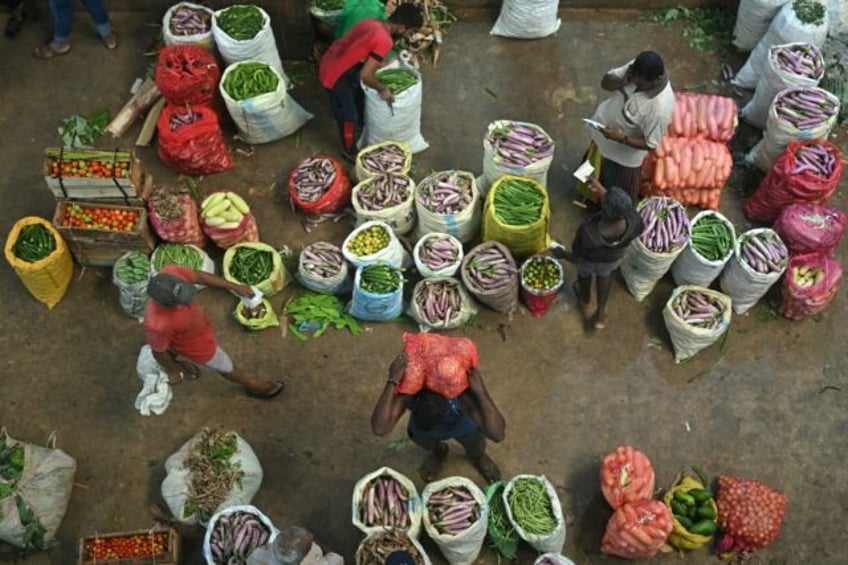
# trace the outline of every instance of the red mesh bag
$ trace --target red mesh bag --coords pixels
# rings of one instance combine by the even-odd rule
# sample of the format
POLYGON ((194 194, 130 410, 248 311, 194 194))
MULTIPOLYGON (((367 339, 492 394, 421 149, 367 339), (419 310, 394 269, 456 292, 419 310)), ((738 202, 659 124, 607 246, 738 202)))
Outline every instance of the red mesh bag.
POLYGON ((181 174, 190 175, 205 175, 225 171, 234 167, 234 161, 226 146, 216 113, 211 108, 201 105, 182 107, 165 105, 157 121, 158 139, 158 156, 168 166, 181 174), (189 123, 181 123, 185 120, 195 120, 189 123))
POLYGON ((668 136, 704 139, 719 142, 728 142, 735 133, 738 122, 738 110, 735 101, 731 98, 723 96, 697 93, 676 93, 673 116, 668 128, 668 136))
POLYGON ((341 163, 329 155, 315 154, 302 161, 290 174, 287 187, 288 194, 295 206, 310 214, 328 214, 337 212, 349 203, 352 186, 341 163), (313 185, 327 183, 322 195, 313 200, 300 195, 297 188, 299 183, 304 183, 313 185))
POLYGON ((214 56, 206 50, 196 45, 175 45, 165 47, 160 51, 155 69, 154 80, 158 89, 169 104, 175 105, 211 103, 214 98, 220 76, 220 69, 214 56))
POLYGON ((749 220, 772 224, 785 206, 797 202, 810 202, 825 204, 836 190, 842 176, 843 165, 840 151, 837 146, 823 139, 790 143, 774 164, 753 195, 744 203, 743 212, 749 220), (804 153, 821 155, 826 164, 815 166, 810 165, 808 156, 799 157, 799 150, 804 153))
POLYGON ((796 203, 783 208, 773 227, 787 246, 791 254, 801 254, 815 252, 821 252, 831 257, 843 239, 848 222, 848 218, 840 209, 813 203, 796 203))
POLYGON ((655 474, 650 461, 644 453, 630 446, 620 446, 608 454, 601 463, 600 472, 600 479, 602 492, 608 503, 615 509, 626 503, 652 498, 655 485, 655 474))
POLYGON ((782 299, 779 309, 780 314, 787 318, 795 320, 809 317, 825 310, 835 295, 842 277, 843 270, 839 261, 832 259, 821 253, 810 253, 808 254, 792 256, 788 263, 782 289, 782 299))
POLYGON ((657 500, 642 500, 625 504, 618 508, 608 522, 604 536, 602 540, 601 551, 606 554, 632 559, 648 559, 654 556, 665 543, 673 527, 672 515, 665 504, 657 500))
POLYGON ((405 343, 403 351, 407 354, 407 364, 403 378, 398 388, 399 393, 413 395, 426 388, 447 398, 455 398, 468 388, 467 370, 480 364, 476 346, 469 338, 453 337, 429 333, 403 333, 403 339, 405 343))
POLYGON ((219 248, 226 249, 241 242, 259 242, 259 236, 258 227, 255 218, 252 213, 248 212, 236 228, 230 229, 223 229, 203 224, 203 231, 219 248))
POLYGON ((205 244, 205 238, 200 223, 196 204, 189 194, 183 194, 176 197, 180 211, 179 217, 162 217, 157 208, 155 197, 148 200, 149 219, 159 237, 165 241, 175 243, 195 245, 202 248, 205 244))
POLYGON ((719 478, 719 490, 716 502, 718 510, 717 524, 723 533, 717 544, 717 553, 722 554, 737 552, 753 552, 761 549, 772 543, 779 533, 783 520, 788 499, 785 494, 771 488, 761 481, 744 479, 722 474, 719 478))

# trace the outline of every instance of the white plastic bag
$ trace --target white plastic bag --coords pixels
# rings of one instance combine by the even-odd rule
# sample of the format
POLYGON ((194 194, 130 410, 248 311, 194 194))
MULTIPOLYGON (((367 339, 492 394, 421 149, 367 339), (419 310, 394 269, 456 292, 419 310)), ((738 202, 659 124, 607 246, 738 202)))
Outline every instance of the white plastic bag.
POLYGON ((736 314, 743 314, 755 305, 768 291, 773 284, 778 281, 785 270, 785 266, 779 271, 768 273, 760 273, 749 266, 741 257, 741 245, 747 237, 765 233, 771 235, 779 241, 779 236, 774 230, 767 228, 751 229, 738 237, 733 257, 729 260, 720 277, 720 288, 731 298, 733 310, 736 314))
MULTIPOLYGON (((282 74, 277 73, 279 80, 275 91, 239 101, 235 100, 226 92, 224 85, 227 76, 238 65, 231 65, 223 72, 219 88, 229 113, 233 119, 243 140, 247 143, 256 144, 271 142, 285 137, 294 133, 315 116, 304 109, 287 93, 282 74)), ((249 63, 258 61, 241 61, 249 63)))
POLYGON ((417 269, 422 276, 426 278, 433 277, 453 277, 459 269, 463 260, 464 254, 461 242, 451 235, 444 233, 431 232, 423 236, 418 241, 413 249, 413 260, 417 269), (448 240, 453 247, 457 249, 457 257, 455 261, 442 269, 434 270, 424 263, 421 257, 422 246, 427 240, 433 238, 448 240))
POLYGON ((630 293, 640 302, 649 295, 657 283, 667 272, 685 247, 681 247, 669 253, 657 253, 647 248, 640 240, 636 239, 629 244, 620 267, 621 272, 630 293))
POLYGON ((365 126, 362 140, 358 146, 368 146, 387 141, 399 141, 407 144, 413 153, 418 153, 427 149, 429 145, 420 132, 420 128, 423 92, 422 78, 419 72, 413 67, 397 63, 388 65, 384 68, 402 68, 416 74, 419 82, 396 95, 392 107, 380 97, 379 92, 362 83, 362 87, 365 94, 365 126))
POLYGON ((246 61, 255 61, 267 63, 282 79, 286 87, 290 87, 291 82, 284 71, 277 47, 269 16, 261 7, 255 6, 261 13, 265 22, 263 27, 253 38, 246 40, 238 40, 231 37, 218 27, 218 17, 226 8, 216 11, 213 16, 212 25, 212 33, 218 50, 226 65, 246 61))
POLYGON ((738 9, 733 34, 733 43, 740 51, 751 51, 766 33, 771 22, 780 10, 782 6, 792 0, 741 0, 738 9))
POLYGON ((462 171, 443 171, 438 173, 434 173, 419 182, 416 188, 415 207, 418 220, 417 233, 422 236, 428 233, 435 232, 450 234, 463 243, 470 243, 478 234, 480 229, 482 214, 482 203, 477 186, 476 178, 470 172, 462 171), (419 200, 419 194, 422 186, 426 185, 435 175, 441 175, 446 173, 458 175, 470 181, 471 201, 465 208, 454 214, 441 214, 429 211, 419 200))
POLYGON ((214 12, 207 7, 189 2, 179 2, 168 9, 163 16, 162 25, 162 32, 165 45, 197 45, 208 50, 212 50, 215 46, 211 27, 211 22, 214 12), (210 20, 210 30, 204 33, 188 35, 176 35, 171 32, 170 23, 173 13, 181 7, 186 7, 198 11, 202 11, 208 13, 210 20))
POLYGON ((760 128, 766 127, 769 112, 772 103, 778 93, 788 87, 796 86, 811 87, 816 87, 823 76, 824 62, 819 48, 813 45, 804 43, 795 43, 770 47, 766 67, 757 84, 755 93, 749 102, 740 110, 740 114, 747 122, 760 128), (822 74, 815 79, 807 76, 796 74, 780 68, 777 59, 776 50, 790 48, 794 46, 809 46, 816 54, 816 58, 821 62, 822 74))
POLYGON ((422 491, 421 497, 424 508, 423 515, 423 522, 426 533, 432 539, 448 562, 452 565, 469 565, 475 561, 479 555, 486 536, 488 524, 488 506, 485 495, 477 485, 465 477, 452 476, 427 484, 422 491), (480 510, 476 522, 463 531, 455 535, 441 533, 431 522, 427 508, 427 504, 430 496, 450 487, 464 487, 478 503, 480 510))
POLYGON ((561 21, 557 14, 559 0, 503 0, 499 16, 489 34, 500 36, 525 39, 542 38, 555 33, 560 27, 561 21))
POLYGON ((483 161, 483 175, 477 179, 478 189, 484 196, 492 184, 504 175, 511 175, 531 178, 543 186, 547 188, 547 173, 553 161, 554 153, 547 157, 538 160, 524 167, 514 168, 503 165, 489 139, 492 131, 510 124, 522 125, 536 130, 549 138, 553 144, 553 140, 547 132, 539 126, 531 123, 506 120, 497 120, 489 124, 483 143, 484 152, 483 161))
MULTIPOLYGON (((304 257, 303 253, 300 254, 298 270, 295 276, 299 283, 305 287, 316 292, 327 294, 340 294, 350 290, 350 281, 348 264, 345 260, 341 250, 331 244, 326 245, 332 245, 333 249, 338 249, 338 253, 342 255, 342 261, 341 266, 338 272, 331 276, 323 277, 316 273, 312 273, 304 268, 304 257)), ((307 246, 304 251, 311 247, 307 246)))
POLYGON ((408 313, 419 325, 419 330, 423 332, 455 329, 464 326, 479 310, 475 301, 458 279, 451 277, 432 277, 423 279, 415 285, 408 309, 408 313), (459 293, 459 305, 456 311, 450 316, 450 320, 446 323, 442 320, 432 323, 427 320, 423 313, 425 307, 420 306, 416 300, 417 292, 425 285, 434 284, 442 281, 446 281, 453 284, 459 293))
POLYGON ((406 252, 389 225, 384 222, 378 221, 371 221, 363 224, 354 229, 346 238, 342 246, 342 252, 346 260, 356 267, 364 266, 379 263, 384 263, 390 266, 397 267, 402 267, 409 264, 410 260, 406 252), (378 225, 384 228, 389 234, 390 241, 388 245, 382 249, 370 255, 361 256, 353 254, 348 248, 348 244, 352 240, 362 231, 374 225, 378 225))
MULTIPOLYGON (((697 285, 708 287, 720 274, 727 262, 733 254, 733 245, 728 251, 725 257, 715 261, 707 259, 694 250, 690 239, 689 243, 673 263, 671 269, 674 281, 678 285, 697 285)), ((690 226, 695 227, 699 219, 709 216, 715 216, 724 222, 729 227, 735 247, 736 236, 733 224, 725 216, 718 212, 709 210, 705 210, 698 213, 691 221, 690 226)))
POLYGON ((715 342, 727 331, 731 318, 731 298, 721 293, 698 285, 682 285, 674 289, 663 310, 663 317, 673 345, 676 364, 684 361, 715 342), (713 296, 723 305, 723 309, 720 323, 716 329, 710 329, 697 327, 684 322, 674 311, 672 304, 681 292, 693 290, 713 296))
POLYGON ((155 360, 150 345, 145 345, 140 349, 136 369, 139 378, 144 382, 142 390, 136 398, 135 407, 142 415, 147 416, 152 414, 161 415, 166 411, 173 397, 173 392, 169 383, 169 373, 155 360))
POLYGON ((410 526, 404 531, 413 541, 419 537, 423 510, 420 497, 414 483, 405 475, 389 467, 382 467, 363 476, 354 486, 351 507, 352 524, 366 535, 383 532, 386 528, 379 526, 368 526, 363 522, 360 511, 361 505, 367 503, 363 499, 363 492, 370 481, 380 476, 387 475, 397 482, 408 494, 408 511, 410 526))
POLYGON ((534 563, 534 565, 547 565, 551 564, 556 565, 575 565, 573 561, 566 557, 558 553, 544 553, 538 557, 534 563))
POLYGON ((390 226, 393 232, 399 235, 408 234, 414 227, 416 218, 414 205, 415 189, 415 182, 409 177, 405 175, 393 175, 393 177, 402 177, 407 183, 407 198, 399 204, 378 210, 369 210, 363 207, 358 198, 358 193, 373 183, 380 177, 371 177, 359 183, 353 187, 351 195, 351 203, 355 213, 358 225, 373 221, 380 221, 390 226))
MULTIPOLYGON (((191 472, 185 465, 186 460, 191 453, 194 445, 201 437, 202 431, 190 439, 176 452, 167 458, 165 464, 166 476, 161 485, 161 494, 176 520, 187 525, 205 524, 208 517, 200 516, 196 511, 186 515, 185 510, 191 482, 191 472)), ((225 500, 216 508, 215 512, 231 506, 249 504, 261 485, 263 474, 261 464, 249 444, 240 436, 236 434, 237 446, 236 451, 230 459, 239 464, 243 476, 235 484, 225 500)))
POLYGON ((829 31, 829 35, 834 37, 848 33, 848 3, 844 0, 829 0, 828 7, 830 22, 829 31))
POLYGON ((126 257, 136 252, 127 252, 118 259, 113 267, 112 274, 112 281, 119 291, 119 301, 122 308, 128 316, 141 320, 143 317, 148 298, 147 289, 149 278, 136 283, 129 283, 125 282, 118 277, 116 267, 123 262, 126 257))
POLYGON ((827 10, 822 23, 818 25, 802 23, 795 14, 792 2, 788 2, 780 10, 769 26, 768 30, 752 52, 746 62, 733 79, 733 84, 742 88, 751 89, 756 88, 760 76, 765 72, 769 50, 773 46, 796 42, 810 43, 821 48, 827 36, 829 21, 827 10))
POLYGON ((503 491, 503 499, 508 519, 520 537, 538 551, 543 553, 550 552, 558 553, 562 551, 566 537, 566 527, 562 512, 561 504, 555 488, 544 475, 535 475, 519 474, 509 481, 503 491), (517 479, 528 478, 542 481, 545 487, 557 525, 551 533, 543 535, 527 533, 516 521, 509 503, 509 496, 517 479))
POLYGON ((271 545, 275 540, 279 532, 269 517, 253 505, 245 504, 240 504, 224 507, 213 515, 210 519, 208 523, 204 534, 202 546, 203 557, 208 565, 223 565, 214 559, 211 549, 211 536, 217 521, 222 517, 238 512, 242 512, 251 514, 257 518, 269 531, 269 538, 265 545, 271 545))

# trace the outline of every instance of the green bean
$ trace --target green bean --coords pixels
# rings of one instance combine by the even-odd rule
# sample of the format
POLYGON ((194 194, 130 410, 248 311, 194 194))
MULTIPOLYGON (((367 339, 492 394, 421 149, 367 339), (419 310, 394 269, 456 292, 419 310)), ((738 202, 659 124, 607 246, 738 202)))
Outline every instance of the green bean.
POLYGON ((216 16, 218 26, 222 31, 235 40, 248 40, 253 38, 261 31, 265 24, 265 19, 261 11, 256 6, 250 5, 236 5, 223 10, 216 16))
POLYGON ((411 71, 403 69, 387 69, 376 72, 376 75, 379 81, 385 85, 393 94, 398 94, 418 83, 418 77, 411 71))
POLYGON ((495 217, 501 222, 508 225, 519 226, 533 224, 541 218, 545 197, 536 184, 528 180, 520 179, 509 179, 500 181, 494 190, 496 191, 493 197, 494 213, 495 217))
POLYGON ((270 277, 273 267, 272 254, 268 251, 247 247, 239 247, 235 252, 230 263, 229 268, 230 275, 240 283, 250 285, 256 285, 266 280, 270 277))
POLYGON ((56 248, 55 236, 43 225, 39 224, 32 224, 22 228, 14 245, 14 254, 20 259, 29 263, 34 263, 50 255, 56 248))
POLYGON ((163 244, 158 247, 154 254, 153 267, 156 271, 160 271, 164 267, 170 265, 184 266, 199 271, 202 267, 203 261, 199 252, 195 249, 186 245, 176 244, 163 244))
POLYGON ((275 91, 279 83, 279 77, 267 64, 258 62, 235 63, 234 68, 228 72, 223 84, 224 89, 231 98, 238 101, 247 99, 275 91))
POLYGON ((708 215, 700 218, 692 225, 691 234, 691 245, 698 254, 710 261, 719 261, 728 255, 733 247, 733 233, 725 221, 715 215, 708 215))
POLYGON ((548 534, 554 531, 558 525, 552 509, 551 502, 544 483, 539 479, 527 477, 514 480, 508 500, 514 521, 527 533, 539 535, 548 534))

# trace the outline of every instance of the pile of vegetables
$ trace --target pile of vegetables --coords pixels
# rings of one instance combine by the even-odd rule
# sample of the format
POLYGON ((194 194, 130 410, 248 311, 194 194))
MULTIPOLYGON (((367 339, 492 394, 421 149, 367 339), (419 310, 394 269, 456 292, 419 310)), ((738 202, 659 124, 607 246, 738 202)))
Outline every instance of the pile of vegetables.
POLYGON ((183 511, 185 518, 196 514, 204 520, 208 520, 226 499, 244 474, 238 461, 230 461, 238 450, 237 437, 234 432, 226 432, 214 429, 204 428, 192 447, 191 451, 183 464, 190 474, 189 490, 183 511))
POLYGON ((389 144, 382 144, 372 149, 367 148, 358 155, 357 159, 362 166, 367 172, 376 174, 389 173, 405 173, 408 167, 408 157, 403 148, 395 144, 387 143, 389 144))
POLYGON ((201 218, 206 226, 212 227, 223 230, 230 230, 239 228, 246 215, 250 213, 250 208, 244 199, 236 193, 227 191, 214 192, 201 203, 201 218))
POLYGON ((709 261, 719 261, 725 258, 733 250, 734 242, 734 235, 732 229, 725 220, 717 216, 709 214, 700 217, 692 224, 690 244, 695 252, 709 261))
POLYGON ((187 245, 166 243, 157 247, 152 257, 151 265, 154 271, 161 271, 162 268, 169 265, 174 265, 183 266, 195 270, 200 270, 203 265, 203 258, 200 252, 193 247, 187 245))
POLYGON ((294 188, 299 199, 306 202, 316 202, 327 192, 336 180, 336 168, 331 160, 321 157, 307 157, 297 167, 292 176, 294 188))
POLYGON ((326 12, 342 10, 344 7, 346 0, 312 0, 312 4, 314 7, 326 12))
POLYGON ((266 300, 264 300, 255 307, 248 307, 244 302, 240 302, 237 308, 239 313, 247 320, 261 320, 268 314, 270 303, 266 300))
POLYGON ((803 265, 797 265, 792 267, 791 274, 794 284, 802 288, 808 288, 820 284, 824 279, 825 275, 825 271, 818 267, 803 265))
POLYGON ((210 31, 211 27, 211 15, 209 11, 205 9, 192 7, 184 4, 180 4, 171 12, 171 16, 169 22, 169 29, 172 34, 178 36, 184 36, 204 34, 210 31))
POLYGON ((561 265, 553 258, 545 256, 533 256, 526 261, 522 266, 521 271, 521 276, 522 284, 531 289, 539 291, 549 290, 561 286, 563 279, 563 273, 561 265))
POLYGON ((179 110, 175 110, 171 115, 169 121, 169 128, 171 132, 175 131, 186 125, 189 125, 194 123, 201 119, 201 117, 199 113, 193 111, 189 105, 186 105, 185 112, 181 113, 179 110))
POLYGON ((362 268, 359 283, 360 288, 365 291, 376 294, 388 294, 394 292, 399 289, 403 279, 402 270, 383 264, 373 264, 362 268))
POLYGON ((552 533, 558 525, 545 484, 541 480, 531 477, 521 477, 514 480, 507 500, 514 522, 528 534, 537 535, 546 535, 552 533))
POLYGON ((161 189, 155 190, 148 201, 155 213, 162 222, 167 222, 182 219, 184 211, 183 200, 183 195, 172 190, 161 189))
POLYGON ((56 248, 56 241, 54 236, 44 225, 38 224, 31 224, 21 229, 13 249, 14 255, 23 261, 30 263, 34 263, 48 257, 56 248))
POLYGON ((717 514, 712 492, 707 489, 692 489, 687 491, 679 490, 675 492, 670 503, 670 509, 675 519, 690 533, 705 536, 710 536, 715 533, 717 527, 716 522, 717 514))
POLYGON ((421 9, 424 20, 423 25, 413 32, 409 33, 398 39, 396 48, 407 50, 417 57, 429 50, 434 67, 438 63, 443 39, 443 31, 457 19, 449 10, 445 3, 439 0, 386 0, 386 13, 390 15, 399 4, 406 2, 416 5, 421 9))
POLYGON ((419 310, 424 322, 430 325, 439 325, 450 326, 453 321, 460 316, 463 305, 463 300, 458 281, 451 279, 426 279, 421 281, 416 285, 413 299, 419 310))
POLYGON ((13 445, 7 442, 6 434, 0 434, 0 487, 0 501, 10 496, 14 496, 18 517, 24 530, 22 538, 24 550, 42 550, 47 547, 46 530, 27 503, 17 494, 17 483, 22 477, 25 466, 25 453, 23 445, 17 443, 13 445))
POLYGON ((471 202, 473 195, 471 190, 473 179, 470 174, 458 171, 444 171, 429 176, 418 184, 416 191, 417 202, 431 212, 438 214, 455 214, 465 209, 471 202))
POLYGON ((501 179, 494 189, 495 193, 493 198, 494 216, 499 222, 512 226, 521 226, 533 224, 542 218, 545 196, 534 182, 528 179, 517 178, 501 179))
POLYGON ((110 113, 106 110, 101 110, 86 118, 77 114, 64 119, 62 125, 58 129, 64 148, 89 148, 102 135, 110 120, 110 113))
POLYGON ((670 198, 652 197, 640 202, 639 211, 645 227, 640 237, 640 241, 651 251, 658 253, 670 253, 685 245, 689 235, 689 224, 685 208, 678 202, 670 198))
POLYGON ((397 95, 413 86, 419 82, 417 75, 413 72, 409 70, 392 68, 378 71, 376 74, 377 79, 390 90, 393 94, 397 95))
POLYGON ((818 88, 799 88, 783 90, 776 98, 774 102, 777 116, 794 127, 802 130, 818 128, 838 114, 839 110, 839 103, 833 99, 826 91, 818 88))
POLYGON ((67 205, 60 225, 79 228, 112 231, 127 232, 135 232, 139 225, 140 211, 136 209, 102 206, 96 206, 72 202, 67 205))
POLYGON ((245 246, 241 246, 236 249, 229 265, 229 273, 235 280, 243 284, 250 285, 256 285, 268 279, 272 273, 273 267, 273 254, 269 251, 245 246))
POLYGON ((405 487, 390 475, 386 474, 376 477, 366 484, 361 494, 359 513, 360 520, 367 526, 372 527, 396 528, 405 529, 411 525, 410 520, 408 503, 409 499, 409 494, 405 487))
POLYGON ((802 23, 817 26, 823 24, 827 8, 824 3, 816 0, 794 0, 792 7, 797 17, 802 23))
POLYGON ((116 277, 124 283, 135 284, 147 280, 150 274, 150 258, 145 254, 138 251, 134 251, 125 255, 116 263, 114 268, 116 277))
POLYGON ((739 245, 740 259, 757 272, 765 274, 769 273, 782 272, 788 261, 788 249, 775 233, 767 231, 743 234, 739 239, 739 245))
POLYGON ((733 137, 738 121, 737 116, 738 110, 735 102, 731 97, 698 93, 675 92, 675 104, 672 119, 668 129, 668 135, 677 138, 702 139, 718 142, 727 142, 733 137))
POLYGON ((326 242, 316 242, 304 248, 300 255, 299 264, 300 269, 307 272, 313 276, 324 279, 336 276, 341 270, 344 263, 344 259, 341 250, 334 245, 326 242))
POLYGON ((688 325, 709 330, 718 329, 722 324, 725 311, 724 304, 712 294, 692 289, 688 289, 679 293, 671 305, 674 312, 682 321, 688 325))
POLYGON ((234 68, 227 73, 223 85, 224 90, 234 100, 238 101, 250 99, 261 95, 274 92, 278 87, 280 78, 268 64, 259 62, 243 62, 234 64, 234 68))
POLYGON ((724 534, 718 543, 718 553, 723 554, 729 552, 753 552, 768 546, 779 534, 788 500, 785 494, 773 489, 761 481, 745 479, 722 474, 719 478, 719 492, 716 501, 718 509, 718 526, 724 534))
POLYGON ((451 486, 433 493, 427 500, 427 509, 429 521, 441 534, 456 535, 464 531, 477 522, 480 517, 481 506, 465 486, 451 486))
POLYGON ((457 244, 457 240, 444 234, 431 234, 426 236, 418 248, 418 258, 423 265, 434 271, 440 271, 456 264, 460 257, 461 248, 457 244))
POLYGON ((369 256, 387 247, 391 241, 391 236, 387 229, 379 225, 373 225, 358 232, 347 244, 347 250, 351 253, 357 256, 369 256))
POLYGON ((668 196, 683 203, 716 210, 720 205, 721 190, 730 176, 733 166, 733 159, 727 144, 703 139, 679 138, 666 136, 657 149, 648 153, 642 168, 642 192, 647 195, 668 196))
POLYGON ((131 161, 131 156, 129 152, 123 152, 87 150, 63 150, 51 148, 45 150, 45 155, 48 159, 51 178, 96 178, 105 179, 129 177, 131 161))
POLYGON ((255 549, 268 543, 271 533, 268 528, 257 516, 249 512, 237 511, 229 514, 219 516, 211 531, 209 547, 215 564, 225 565, 231 563, 245 563, 247 558, 255 549))
POLYGON ((602 493, 609 504, 615 509, 627 503, 651 498, 655 485, 655 475, 652 464, 644 452, 631 446, 627 445, 617 447, 605 456, 600 466, 600 480, 602 493))
POLYGON ((465 273, 467 280, 473 286, 472 290, 481 291, 495 290, 508 286, 512 281, 517 272, 511 258, 506 256, 498 247, 492 246, 483 250, 473 251, 468 261, 465 273))
POLYGON ((288 326, 289 331, 299 339, 305 341, 309 339, 309 335, 304 331, 308 327, 315 328, 312 337, 320 337, 326 329, 332 326, 336 329, 348 329, 352 335, 361 335, 361 329, 356 320, 345 312, 344 306, 336 296, 307 291, 287 304, 283 310, 284 314, 291 317, 292 321, 288 326))
POLYGON ((825 69, 821 51, 815 45, 808 43, 802 43, 789 46, 776 46, 771 49, 770 55, 775 62, 778 69, 797 75, 819 80, 823 77, 825 69))
POLYGON ((485 140, 493 149, 495 160, 504 166, 514 168, 522 168, 552 155, 554 150, 554 144, 550 137, 541 129, 531 125, 514 122, 502 122, 495 127, 490 127, 485 140))
POLYGON ((218 27, 231 38, 242 41, 253 39, 263 28, 265 24, 265 19, 260 9, 253 5, 235 5, 220 11, 216 15, 218 27))
POLYGON ((410 197, 410 179, 405 175, 393 173, 386 173, 371 178, 357 185, 354 195, 355 200, 364 210, 377 211, 400 205, 410 197))
POLYGON ((399 531, 387 531, 371 535, 362 542, 356 553, 355 565, 385 565, 390 554, 400 551, 405 551, 409 553, 416 565, 424 565, 425 559, 419 550, 406 533, 399 531))
POLYGON ((816 143, 812 143, 799 146, 795 153, 796 162, 794 167, 789 170, 790 174, 799 174, 805 171, 809 171, 818 176, 824 178, 831 178, 836 167, 837 158, 827 147, 816 143))
POLYGON ((83 544, 84 561, 110 561, 150 558, 157 556, 163 560, 170 550, 169 535, 167 531, 156 531, 152 532, 136 533, 125 535, 109 535, 104 537, 86 538, 83 544))
POLYGON ((487 494, 489 506, 488 535, 495 550, 506 559, 516 559, 518 544, 518 536, 507 514, 505 503, 503 499, 503 491, 506 483, 498 482, 491 486, 487 494))

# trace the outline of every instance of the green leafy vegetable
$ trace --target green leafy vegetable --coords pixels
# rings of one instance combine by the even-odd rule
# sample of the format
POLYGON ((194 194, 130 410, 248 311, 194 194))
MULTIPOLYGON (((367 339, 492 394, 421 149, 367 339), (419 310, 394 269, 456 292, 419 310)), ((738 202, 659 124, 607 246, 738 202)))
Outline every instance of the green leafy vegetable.
POLYGON ((79 115, 72 116, 63 120, 63 125, 57 129, 65 147, 82 148, 86 148, 91 147, 95 140, 103 134, 110 120, 110 113, 106 110, 101 110, 87 118, 79 115))
POLYGON ((312 337, 316 338, 321 336, 327 328, 346 329, 353 335, 361 335, 361 329, 356 320, 344 311, 343 306, 338 297, 307 291, 291 302, 284 308, 284 313, 292 318, 292 322, 288 326, 291 333, 304 342, 310 338, 306 331, 312 331, 312 337))

